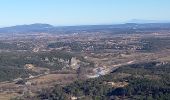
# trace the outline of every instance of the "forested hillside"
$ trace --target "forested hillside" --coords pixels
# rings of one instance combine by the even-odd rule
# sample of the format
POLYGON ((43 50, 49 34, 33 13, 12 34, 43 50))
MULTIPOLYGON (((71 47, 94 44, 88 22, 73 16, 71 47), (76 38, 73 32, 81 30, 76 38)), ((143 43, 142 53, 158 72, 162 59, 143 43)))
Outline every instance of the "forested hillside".
POLYGON ((169 100, 170 96, 170 65, 169 63, 161 62, 149 62, 147 63, 134 64, 130 65, 124 66, 111 73, 108 75, 102 76, 98 78, 94 79, 89 79, 85 81, 77 81, 67 86, 61 87, 57 85, 54 89, 50 89, 42 92, 41 94, 40 92, 39 98, 44 99, 66 100, 67 100, 72 97, 77 98, 81 100, 106 100, 123 99, 134 100, 138 99, 143 100, 169 100))

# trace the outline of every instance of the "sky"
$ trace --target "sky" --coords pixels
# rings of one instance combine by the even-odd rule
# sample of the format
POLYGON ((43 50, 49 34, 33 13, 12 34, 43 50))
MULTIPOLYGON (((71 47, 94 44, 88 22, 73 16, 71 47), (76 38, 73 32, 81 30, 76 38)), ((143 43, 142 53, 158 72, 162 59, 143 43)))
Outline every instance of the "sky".
POLYGON ((0 0, 0 27, 5 26, 20 25, 24 24, 43 23, 51 24, 57 26, 83 25, 107 24, 121 23, 124 22, 134 19, 151 20, 170 20, 170 0, 0 0))

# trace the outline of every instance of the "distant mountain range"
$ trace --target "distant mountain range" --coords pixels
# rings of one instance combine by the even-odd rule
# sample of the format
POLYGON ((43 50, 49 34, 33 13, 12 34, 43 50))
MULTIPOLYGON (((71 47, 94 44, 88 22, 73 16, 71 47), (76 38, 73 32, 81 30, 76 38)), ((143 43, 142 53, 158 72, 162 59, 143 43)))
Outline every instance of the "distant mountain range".
POLYGON ((146 23, 144 24, 149 23, 170 23, 170 21, 164 20, 145 20, 137 19, 133 19, 128 21, 126 22, 128 23, 132 23, 143 24, 146 23))
POLYGON ((84 31, 89 32, 95 32, 102 31, 100 32, 107 31, 114 32, 118 32, 123 30, 124 31, 142 30, 153 30, 166 29, 170 30, 170 23, 139 23, 140 22, 145 22, 143 21, 142 21, 135 20, 125 24, 106 25, 91 25, 73 26, 68 26, 58 27, 47 24, 38 24, 24 25, 20 25, 9 27, 0 28, 0 33, 7 34, 16 33, 23 34, 28 33, 26 34, 33 33, 49 33, 58 34, 56 33, 63 34, 67 34, 76 32, 80 32, 84 31), (138 23, 135 23, 133 22, 137 22, 138 21, 138 23))
POLYGON ((47 24, 33 24, 29 25, 20 25, 8 27, 0 28, 0 33, 19 33, 34 32, 46 32, 51 29, 55 27, 54 26, 47 24))

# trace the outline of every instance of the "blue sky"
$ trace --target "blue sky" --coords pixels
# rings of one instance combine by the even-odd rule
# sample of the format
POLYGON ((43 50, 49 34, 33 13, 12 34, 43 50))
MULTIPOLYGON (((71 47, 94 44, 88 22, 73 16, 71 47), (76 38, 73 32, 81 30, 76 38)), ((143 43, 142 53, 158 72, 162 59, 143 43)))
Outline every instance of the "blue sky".
POLYGON ((170 20, 170 0, 0 0, 0 26, 20 25, 21 24, 42 23, 46 23, 59 26, 64 25, 76 25, 97 24, 106 24, 119 23, 127 21, 133 19, 154 20, 170 20))

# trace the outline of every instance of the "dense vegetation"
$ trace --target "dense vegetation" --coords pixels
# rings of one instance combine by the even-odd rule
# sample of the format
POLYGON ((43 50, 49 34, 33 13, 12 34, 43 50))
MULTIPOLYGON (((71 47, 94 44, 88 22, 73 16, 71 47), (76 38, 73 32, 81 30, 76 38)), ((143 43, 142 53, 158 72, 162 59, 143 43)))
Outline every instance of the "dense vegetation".
POLYGON ((34 46, 34 44, 29 42, 30 43, 18 42, 11 42, 13 43, 5 42, 0 42, 0 49, 5 50, 32 50, 34 46))
POLYGON ((151 38, 146 38, 141 40, 141 42, 143 45, 143 50, 148 51, 152 51, 153 52, 154 51, 165 50, 170 48, 170 38, 168 37, 164 38, 166 37, 160 38, 162 37, 149 37, 151 38))
POLYGON ((63 59, 63 61, 67 61, 69 65, 69 62, 73 56, 73 55, 69 53, 63 52, 51 51, 53 52, 42 52, 38 53, 20 52, 14 52, 0 53, 0 66, 1 70, 0 71, 0 81, 5 81, 10 80, 21 77, 28 77, 30 73, 31 74, 33 75, 40 74, 26 69, 25 68, 24 66, 27 64, 31 64, 35 66, 36 67, 48 68, 52 70, 59 70, 63 68, 65 63, 66 62, 60 62, 59 59, 63 59))
POLYGON ((122 99, 126 99, 133 100, 131 99, 152 100, 168 100, 170 97, 170 64, 166 63, 158 62, 149 62, 147 63, 143 63, 124 66, 111 73, 108 75, 102 76, 98 78, 94 79, 90 79, 85 81, 77 81, 67 86, 63 87, 55 86, 57 87, 51 90, 53 91, 43 91, 39 96, 39 98, 44 99, 66 100, 70 97, 73 96, 77 97, 81 100, 107 100, 122 99), (129 84, 123 87, 109 85, 108 82, 126 82, 129 84))

